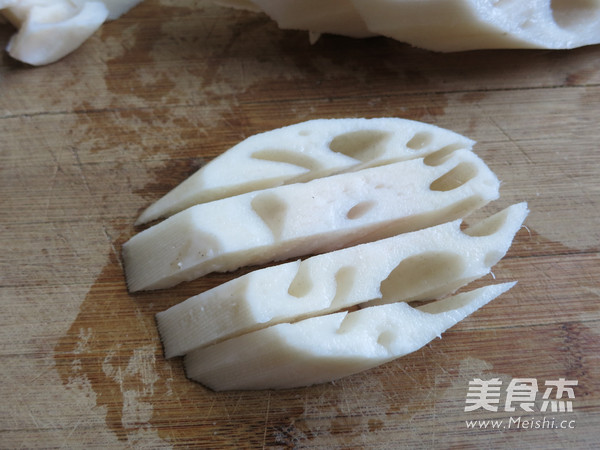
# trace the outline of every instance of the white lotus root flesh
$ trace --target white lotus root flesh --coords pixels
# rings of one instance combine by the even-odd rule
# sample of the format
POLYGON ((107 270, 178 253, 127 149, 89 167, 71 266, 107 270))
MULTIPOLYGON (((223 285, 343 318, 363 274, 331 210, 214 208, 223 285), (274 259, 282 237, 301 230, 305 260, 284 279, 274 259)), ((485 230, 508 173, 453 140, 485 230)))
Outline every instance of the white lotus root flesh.
POLYGON ((480 49, 519 48, 568 49, 600 43, 600 0, 360 0, 248 0, 235 2, 220 0, 220 4, 233 4, 238 8, 244 5, 250 10, 260 9, 275 21, 280 28, 306 30, 310 32, 311 40, 322 33, 338 34, 353 37, 365 37, 373 35, 382 35, 425 49, 446 52, 480 49))
POLYGON ((38 66, 55 62, 77 49, 90 37, 95 33, 106 20, 112 20, 119 17, 142 0, 104 0, 100 1, 70 0, 0 0, 0 14, 19 30, 11 39, 7 46, 8 53, 14 58, 28 64, 38 66))
POLYGON ((244 266, 269 264, 194 296, 157 314, 156 318, 166 358, 183 356, 187 377, 215 390, 292 388, 335 380, 373 367, 417 350, 493 299, 508 291, 515 283, 490 284, 479 289, 457 292, 476 280, 489 276, 493 266, 504 257, 528 213, 527 203, 517 203, 464 228, 464 217, 499 197, 500 180, 472 150, 473 140, 429 124, 396 118, 365 119, 361 118, 312 120, 254 135, 225 151, 142 212, 136 224, 160 221, 133 236, 121 249, 129 292, 166 288, 215 272, 228 272, 244 266))

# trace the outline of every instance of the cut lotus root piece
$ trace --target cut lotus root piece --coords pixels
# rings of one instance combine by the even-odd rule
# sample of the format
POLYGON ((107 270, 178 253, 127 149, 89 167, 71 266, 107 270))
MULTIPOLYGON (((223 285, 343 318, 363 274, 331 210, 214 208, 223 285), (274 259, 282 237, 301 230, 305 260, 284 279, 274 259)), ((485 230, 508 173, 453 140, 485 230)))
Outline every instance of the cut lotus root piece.
POLYGON ((279 389, 304 386, 331 381, 366 370, 418 350, 455 324, 512 287, 516 283, 505 283, 485 287, 414 308, 403 302, 374 306, 351 312, 343 312, 310 318, 294 323, 282 323, 188 353, 184 360, 187 377, 218 391, 225 390, 279 389))
POLYGON ((421 0, 417 1, 363 0, 354 0, 355 5, 370 31, 426 49, 448 52, 479 49, 522 48, 567 49, 600 43, 600 0, 421 0))
POLYGON ((567 49, 600 43, 600 1, 596 0, 361 0, 323 0, 317 1, 294 0, 252 0, 253 9, 260 9, 277 22, 280 28, 308 30, 313 41, 315 34, 329 33, 355 37, 382 35, 425 49, 448 52, 478 49, 517 48, 567 49), (330 13, 325 15, 314 13, 324 11, 330 13))
POLYGON ((11 39, 7 47, 8 53, 14 58, 32 65, 42 65, 52 63, 62 58, 76 49, 94 33, 98 30, 105 21, 117 18, 142 0, 0 0, 0 16, 3 16, 20 30, 11 39))
POLYGON ((489 273, 492 266, 505 255, 528 213, 526 203, 521 203, 510 207, 463 231, 459 220, 417 231, 312 257, 301 262, 296 261, 254 271, 200 294, 157 314, 157 322, 167 358, 182 355, 198 348, 278 323, 331 313, 366 302, 370 305, 401 301, 430 300, 448 295, 464 285, 489 273))
POLYGON ((263 11, 283 29, 309 30, 313 33, 327 33, 338 34, 358 38, 374 36, 368 29, 363 19, 356 9, 352 0, 252 0, 256 9, 263 11))
POLYGON ((471 149, 475 142, 454 132, 424 123, 396 118, 379 118, 375 119, 321 119, 309 121, 251 136, 225 152, 204 166, 197 172, 145 210, 135 224, 142 224, 159 218, 168 216, 194 205, 248 192, 296 182, 302 182, 336 173, 345 172, 422 157, 438 151, 447 152, 458 149, 471 149))
POLYGON ((122 248, 129 291, 163 288, 194 279, 213 271, 230 271, 246 265, 260 264, 315 253, 321 253, 435 225, 460 218, 498 198, 499 180, 472 151, 457 150, 440 159, 416 159, 300 183, 258 191, 194 206, 134 236, 122 248))

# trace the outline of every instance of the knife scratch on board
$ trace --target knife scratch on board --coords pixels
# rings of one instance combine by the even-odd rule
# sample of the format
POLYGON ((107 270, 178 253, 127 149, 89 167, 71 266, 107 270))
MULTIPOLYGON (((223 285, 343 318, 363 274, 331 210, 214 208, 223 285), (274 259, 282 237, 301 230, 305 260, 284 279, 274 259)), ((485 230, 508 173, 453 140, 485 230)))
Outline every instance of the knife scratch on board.
POLYGON ((268 422, 270 407, 271 396, 271 392, 268 392, 267 400, 267 404, 265 416, 264 428, 263 441, 262 448, 264 449, 266 446, 268 422))

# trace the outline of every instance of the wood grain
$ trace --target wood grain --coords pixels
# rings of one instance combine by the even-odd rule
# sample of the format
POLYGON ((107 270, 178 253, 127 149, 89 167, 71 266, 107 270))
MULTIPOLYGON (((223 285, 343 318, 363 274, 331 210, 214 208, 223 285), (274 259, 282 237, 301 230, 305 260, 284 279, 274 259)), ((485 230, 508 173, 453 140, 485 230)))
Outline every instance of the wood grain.
MULTIPOLYGON (((481 51, 438 55, 383 38, 359 40, 325 35, 312 47, 305 33, 280 30, 265 16, 222 8, 200 0, 147 0, 118 21, 108 23, 76 52, 56 64, 39 68, 27 67, 4 56, 0 64, 0 294, 4 311, 0 318, 0 446, 4 448, 279 447, 352 448, 593 448, 600 440, 600 188, 600 46, 564 51, 481 51), (132 225, 139 212, 212 158, 251 134, 314 118, 394 116, 426 121, 477 139, 476 151, 502 179, 502 197, 488 212, 525 199, 532 212, 508 254, 494 269, 496 281, 519 280, 518 286, 413 355, 331 384, 283 391, 214 393, 185 378, 180 359, 164 361, 153 314, 234 276, 230 274, 212 275, 167 291, 130 295, 126 292, 120 260, 120 245, 137 231, 132 225), (555 413, 575 421, 576 429, 467 429, 464 421, 508 417, 511 413, 464 412, 469 380, 495 377, 507 384, 512 378, 577 379, 573 413, 555 413)), ((0 44, 6 45, 12 30, 0 26, 0 44)))

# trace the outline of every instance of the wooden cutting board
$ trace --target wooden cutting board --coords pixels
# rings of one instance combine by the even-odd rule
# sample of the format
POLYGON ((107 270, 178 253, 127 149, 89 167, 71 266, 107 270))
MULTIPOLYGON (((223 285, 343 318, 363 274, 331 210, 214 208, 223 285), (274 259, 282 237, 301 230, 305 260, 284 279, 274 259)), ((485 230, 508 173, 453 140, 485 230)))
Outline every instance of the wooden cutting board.
MULTIPOLYGON (((0 448, 244 447, 399 448, 594 448, 600 441, 600 188, 600 46, 565 51, 483 51, 438 55, 383 38, 357 40, 325 35, 313 46, 304 32, 282 31, 263 15, 221 8, 204 1, 147 0, 121 19, 107 24, 76 52, 52 66, 29 68, 4 55, 0 65, 0 215, 1 357, 0 448), (164 360, 153 314, 234 276, 214 275, 159 293, 127 294, 120 259, 120 246, 137 231, 132 225, 139 212, 212 158, 252 134, 314 118, 385 116, 415 119, 448 128, 477 140, 476 151, 502 179, 502 198, 487 211, 494 211, 518 201, 528 201, 531 213, 505 259, 494 268, 495 281, 519 280, 518 286, 419 351, 375 369, 328 384, 294 390, 214 393, 185 378, 180 359, 164 360), (480 408, 466 412, 469 383, 477 380, 501 382, 496 412, 480 408), (562 393, 561 402, 571 401, 572 412, 542 411, 547 380, 578 383, 562 393), (511 396, 509 388, 520 381, 531 388, 537 382, 537 395, 531 412, 523 410, 525 397, 511 396)), ((0 27, 0 44, 5 45, 13 31, 7 26, 0 27)))

